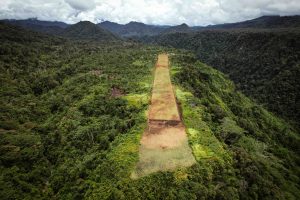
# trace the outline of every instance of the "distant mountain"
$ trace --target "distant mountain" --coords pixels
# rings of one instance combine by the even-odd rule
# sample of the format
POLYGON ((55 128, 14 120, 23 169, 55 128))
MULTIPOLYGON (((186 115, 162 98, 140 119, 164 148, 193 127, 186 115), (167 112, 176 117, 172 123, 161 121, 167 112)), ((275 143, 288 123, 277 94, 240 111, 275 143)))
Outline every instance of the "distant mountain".
POLYGON ((191 32, 192 30, 187 24, 183 23, 183 24, 177 26, 173 26, 168 28, 161 33, 165 34, 171 33, 182 32, 191 32))
POLYGON ((124 25, 113 22, 108 21, 104 21, 104 22, 98 24, 99 27, 100 25, 100 27, 110 31, 111 32, 116 33, 114 34, 119 34, 122 30, 124 27, 124 25))
MULTIPOLYGON (((254 19, 241 22, 204 26, 198 26, 190 27, 186 24, 182 24, 177 26, 168 26, 148 25, 143 23, 137 22, 131 22, 127 24, 120 24, 113 22, 105 21, 96 25, 101 28, 103 33, 104 29, 105 30, 113 33, 122 37, 140 38, 141 37, 155 36, 161 34, 166 34, 180 32, 186 33, 189 32, 195 32, 204 30, 219 29, 242 29, 246 28, 250 29, 257 29, 290 28, 300 27, 300 18, 299 14, 294 16, 264 16, 254 19)), ((1 21, 15 25, 21 26, 28 29, 40 32, 44 32, 49 34, 60 35, 64 32, 66 28, 72 26, 63 22, 53 21, 42 21, 32 18, 33 19, 19 20, 1 20, 1 21)))
POLYGON ((69 26, 70 25, 63 22, 53 21, 44 21, 38 20, 35 18, 30 18, 32 19, 18 20, 12 19, 8 19, 2 20, 3 22, 18 26, 35 31, 47 33, 52 34, 59 34, 63 32, 63 30, 69 26))
POLYGON ((110 32, 88 21, 82 21, 78 23, 70 26, 63 31, 62 36, 75 39, 93 40, 102 41, 116 40, 119 38, 110 32))
POLYGON ((167 26, 162 26, 148 25, 143 23, 137 22, 131 22, 127 24, 123 25, 107 21, 103 22, 98 24, 98 25, 103 28, 112 32, 123 37, 142 36, 148 35, 149 36, 157 35, 161 33, 166 29, 169 27, 167 26))
POLYGON ((199 26, 189 27, 186 23, 176 26, 162 26, 148 25, 143 23, 137 22, 131 22, 125 25, 119 24, 113 22, 105 21, 98 24, 101 27, 123 37, 135 37, 135 38, 147 36, 153 36, 161 34, 166 34, 179 32, 183 32, 185 33, 190 32, 194 32, 203 30, 218 29, 234 29, 253 28, 257 29, 282 28, 287 28, 300 27, 300 15, 294 16, 264 16, 254 19, 241 22, 214 25, 204 26, 199 26))
POLYGON ((56 27, 65 28, 69 26, 70 25, 63 22, 55 21, 45 21, 39 20, 35 18, 28 18, 30 19, 20 20, 12 19, 8 19, 2 20, 8 22, 12 24, 15 24, 25 26, 35 25, 44 26, 52 26, 56 27))
POLYGON ((264 16, 254 19, 241 22, 233 23, 229 23, 216 25, 212 25, 205 27, 201 27, 198 29, 226 29, 247 28, 285 28, 296 27, 300 27, 300 18, 299 14, 294 16, 264 16))

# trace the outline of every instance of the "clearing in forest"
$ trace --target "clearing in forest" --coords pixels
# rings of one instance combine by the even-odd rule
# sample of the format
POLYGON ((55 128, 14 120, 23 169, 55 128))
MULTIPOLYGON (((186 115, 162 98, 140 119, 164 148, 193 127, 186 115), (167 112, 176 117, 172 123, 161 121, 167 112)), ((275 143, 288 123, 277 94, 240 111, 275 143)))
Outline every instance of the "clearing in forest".
POLYGON ((184 126, 181 120, 177 105, 176 100, 170 78, 168 55, 166 54, 159 54, 155 69, 155 75, 153 85, 151 101, 148 117, 148 127, 143 134, 141 141, 141 144, 139 152, 139 161, 134 172, 132 174, 132 178, 136 178, 144 176, 154 172, 170 170, 180 167, 187 167, 192 165, 196 162, 192 154, 192 152, 188 144, 188 141, 184 126))

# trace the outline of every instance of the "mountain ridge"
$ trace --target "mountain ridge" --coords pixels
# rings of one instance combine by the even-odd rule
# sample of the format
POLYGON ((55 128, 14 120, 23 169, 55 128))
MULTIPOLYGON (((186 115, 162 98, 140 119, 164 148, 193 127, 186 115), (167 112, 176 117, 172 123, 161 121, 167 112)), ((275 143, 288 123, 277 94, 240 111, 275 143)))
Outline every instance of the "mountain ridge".
POLYGON ((162 34, 166 34, 179 32, 184 33, 184 32, 188 32, 192 31, 191 27, 189 27, 186 23, 182 23, 182 24, 175 26, 170 27, 166 29, 162 32, 162 34))
POLYGON ((118 39, 119 38, 112 33, 96 25, 91 22, 87 21, 82 21, 70 26, 65 29, 64 30, 61 35, 65 37, 77 39, 89 40, 104 41, 109 41, 118 39))
POLYGON ((238 22, 232 23, 228 23, 213 25, 206 26, 204 29, 224 29, 245 28, 281 28, 296 27, 300 27, 300 15, 288 16, 284 16, 274 15, 272 16, 263 16, 249 20, 238 22))
POLYGON ((141 22, 138 22, 132 21, 126 24, 120 24, 106 21, 98 24, 99 26, 108 30, 114 33, 123 37, 139 36, 150 35, 157 35, 161 33, 167 27, 162 26, 158 26, 145 24, 141 22))
MULTIPOLYGON (((122 37, 135 37, 152 36, 162 34, 172 33, 177 32, 195 32, 204 30, 227 29, 231 30, 236 29, 245 29, 249 28, 254 29, 266 29, 289 28, 300 28, 300 15, 295 15, 293 16, 263 16, 253 19, 240 22, 220 24, 204 26, 183 26, 183 24, 179 25, 172 26, 164 25, 151 25, 140 22, 132 21, 126 24, 121 24, 109 21, 104 21, 96 25, 111 32, 122 37)), ((64 31, 62 30, 72 25, 63 22, 53 21, 42 21, 35 19, 29 19, 25 20, 2 20, 2 21, 24 27, 32 30, 54 34, 60 34, 60 33, 64 31)))

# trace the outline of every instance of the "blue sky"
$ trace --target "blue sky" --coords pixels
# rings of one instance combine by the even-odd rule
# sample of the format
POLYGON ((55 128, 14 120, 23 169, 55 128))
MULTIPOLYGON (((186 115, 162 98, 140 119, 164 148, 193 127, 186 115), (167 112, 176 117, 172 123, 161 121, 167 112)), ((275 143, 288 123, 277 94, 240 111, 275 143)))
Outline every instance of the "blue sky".
POLYGON ((185 23, 191 26, 200 25, 216 24, 241 21, 258 17, 264 15, 291 15, 300 14, 300 0, 47 0, 0 0, 0 19, 12 18, 17 19, 23 19, 35 17, 41 20, 52 20, 63 21, 69 23, 75 23, 84 20, 88 20, 96 23, 102 20, 108 20, 123 24, 132 21, 137 21, 149 24, 166 25, 175 25, 185 23))

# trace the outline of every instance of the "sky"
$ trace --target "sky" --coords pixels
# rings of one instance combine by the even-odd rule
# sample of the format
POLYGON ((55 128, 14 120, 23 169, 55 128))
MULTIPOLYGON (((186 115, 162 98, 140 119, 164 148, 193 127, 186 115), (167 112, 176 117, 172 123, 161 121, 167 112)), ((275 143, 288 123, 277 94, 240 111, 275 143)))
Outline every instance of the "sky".
POLYGON ((265 15, 293 15, 300 14, 300 0, 0 0, 0 19, 24 19, 37 17, 39 20, 62 21, 71 24, 86 20, 96 23, 106 20, 124 24, 133 21, 143 22, 147 24, 162 25, 176 25, 185 23, 191 26, 215 24, 235 22, 251 19, 265 15))

